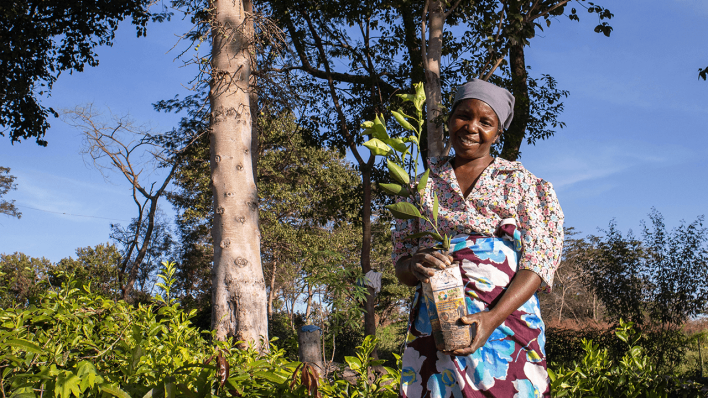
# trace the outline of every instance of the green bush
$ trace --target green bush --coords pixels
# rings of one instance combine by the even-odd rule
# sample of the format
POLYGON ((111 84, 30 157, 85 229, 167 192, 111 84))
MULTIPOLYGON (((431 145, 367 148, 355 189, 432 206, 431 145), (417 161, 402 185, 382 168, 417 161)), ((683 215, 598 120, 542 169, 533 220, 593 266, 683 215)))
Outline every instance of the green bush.
MULTIPOLYGON (((318 389, 330 397, 396 397, 398 374, 391 368, 386 375, 378 375, 371 380, 366 377, 353 385, 336 377, 319 383, 307 374, 309 367, 287 359, 284 351, 271 343, 269 352, 262 355, 252 349, 239 349, 240 342, 214 340, 211 332, 202 332, 190 322, 196 311, 185 312, 170 295, 175 270, 173 264, 165 264, 160 283, 164 296, 157 296, 151 304, 134 307, 122 301, 114 301, 93 292, 90 285, 78 289, 70 278, 59 291, 49 290, 42 294, 35 303, 25 308, 0 309, 0 388, 5 397, 121 397, 171 398, 176 396, 195 397, 306 397, 318 389)), ((355 357, 347 357, 350 366, 359 364, 358 374, 366 375, 369 367, 379 365, 368 358, 376 340, 366 339, 355 357)))
POLYGON ((620 320, 620 324, 615 331, 615 335, 628 346, 621 360, 612 360, 608 348, 600 349, 600 345, 584 338, 582 342, 585 354, 581 362, 569 367, 562 365, 555 371, 548 369, 554 397, 696 397, 703 396, 700 384, 661 373, 656 369, 654 362, 638 344, 642 335, 633 329, 633 323, 620 320))

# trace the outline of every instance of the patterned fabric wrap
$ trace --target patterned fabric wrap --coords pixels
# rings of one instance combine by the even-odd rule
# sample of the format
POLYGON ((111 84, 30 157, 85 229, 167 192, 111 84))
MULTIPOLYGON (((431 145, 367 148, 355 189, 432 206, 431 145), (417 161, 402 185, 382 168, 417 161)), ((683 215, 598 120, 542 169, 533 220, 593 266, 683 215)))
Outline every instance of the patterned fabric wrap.
MULTIPOLYGON (((545 326, 541 317, 538 299, 535 295, 513 313, 494 331, 485 345, 469 356, 447 355, 437 350, 434 341, 428 310, 431 304, 421 293, 419 285, 414 298, 403 359, 400 396, 404 398, 424 398, 514 397, 518 398, 551 396, 545 358, 545 326)), ((502 294, 517 271, 519 252, 515 247, 520 237, 514 225, 506 224, 497 230, 504 238, 488 237, 480 235, 458 235, 452 242, 453 257, 460 265, 465 286, 467 308, 469 313, 484 311, 502 294)))

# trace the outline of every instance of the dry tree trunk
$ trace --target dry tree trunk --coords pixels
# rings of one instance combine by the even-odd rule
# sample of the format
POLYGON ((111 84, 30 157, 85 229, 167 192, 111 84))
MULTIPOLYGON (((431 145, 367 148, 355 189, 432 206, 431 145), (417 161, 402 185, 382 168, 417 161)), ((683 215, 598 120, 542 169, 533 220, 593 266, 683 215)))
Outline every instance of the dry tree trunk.
MULTIPOLYGON (((427 148, 429 157, 443 156, 444 146, 443 128, 440 121, 442 100, 440 76, 440 69, 442 53, 443 39, 443 33, 445 18, 444 5, 442 0, 433 0, 429 2, 428 25, 429 34, 427 44, 427 52, 424 44, 423 49, 424 53, 425 79, 425 86, 427 117, 427 148)), ((422 31, 423 37, 421 38, 425 44, 425 26, 422 31)), ((425 21, 426 16, 424 10, 423 21, 425 21)))
POLYGON ((251 62, 249 50, 253 29, 246 27, 254 22, 247 17, 245 10, 252 7, 241 0, 213 0, 214 13, 212 25, 212 76, 210 94, 211 113, 210 130, 210 158, 214 213, 212 236, 214 243, 212 325, 218 339, 230 337, 252 344, 261 351, 267 349, 267 303, 266 292, 260 256, 260 234, 258 226, 258 198, 253 169, 252 154, 256 152, 253 146, 249 90, 251 62), (266 344, 261 345, 262 339, 266 339, 266 344))

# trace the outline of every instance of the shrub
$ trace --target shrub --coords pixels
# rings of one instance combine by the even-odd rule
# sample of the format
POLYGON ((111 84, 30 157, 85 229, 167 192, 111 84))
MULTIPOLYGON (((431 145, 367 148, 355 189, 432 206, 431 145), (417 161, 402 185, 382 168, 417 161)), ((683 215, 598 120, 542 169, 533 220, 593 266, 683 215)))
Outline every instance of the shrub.
POLYGON ((701 397, 701 384, 689 381, 684 382, 679 377, 668 377, 658 372, 643 348, 638 345, 641 335, 633 329, 633 323, 620 320, 620 324, 614 334, 627 345, 627 350, 621 360, 615 360, 611 359, 608 349, 600 349, 599 345, 590 340, 584 338, 582 342, 585 354, 581 362, 569 367, 561 365, 555 372, 549 368, 549 375, 552 381, 551 386, 554 397, 584 397, 588 396, 607 397, 701 397))
MULTIPOLYGON (((271 343, 269 352, 262 354, 251 348, 239 349, 240 342, 214 340, 211 332, 202 332, 190 322, 197 310, 185 312, 171 295, 170 289, 174 281, 174 264, 164 264, 161 287, 164 297, 159 295, 149 304, 129 305, 123 301, 115 301, 93 292, 90 285, 78 289, 70 277, 61 289, 43 292, 35 303, 25 308, 0 309, 0 388, 3 396, 16 398, 45 397, 140 397, 169 398, 177 396, 196 397, 306 397, 317 393, 317 388, 333 397, 355 396, 394 397, 398 378, 396 371, 390 368, 388 375, 378 375, 370 381, 365 377, 354 385, 336 378, 318 385, 316 378, 308 377, 307 366, 287 359, 284 351, 271 343)), ((361 365, 355 371, 360 375, 367 375, 369 367, 380 364, 369 359, 375 340, 367 339, 359 349, 356 357, 347 358, 347 363, 361 365)))

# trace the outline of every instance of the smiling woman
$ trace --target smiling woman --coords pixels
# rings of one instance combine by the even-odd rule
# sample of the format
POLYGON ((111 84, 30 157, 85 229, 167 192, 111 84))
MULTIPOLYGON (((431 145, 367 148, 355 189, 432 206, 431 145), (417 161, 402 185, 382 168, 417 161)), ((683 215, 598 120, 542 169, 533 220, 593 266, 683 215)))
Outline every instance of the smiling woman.
POLYGON ((550 291, 554 272, 560 260, 563 237, 563 215, 551 184, 534 176, 520 164, 491 156, 490 147, 512 120, 514 99, 508 91, 483 81, 474 80, 459 88, 448 124, 455 156, 429 159, 430 176, 422 196, 423 209, 429 219, 438 208, 438 227, 441 233, 454 237, 447 255, 430 248, 436 244, 431 238, 405 239, 411 235, 431 228, 417 219, 398 220, 393 236, 396 272, 401 283, 418 287, 413 303, 402 370, 401 395, 407 398, 430 397, 536 397, 550 395, 545 355, 545 329, 535 291, 540 290, 550 291), (467 313, 459 322, 476 325, 476 334, 468 347, 451 352, 438 351, 435 345, 431 325, 437 318, 435 308, 420 292, 420 284, 434 274, 432 268, 444 269, 454 265, 460 267, 465 288, 467 313))

